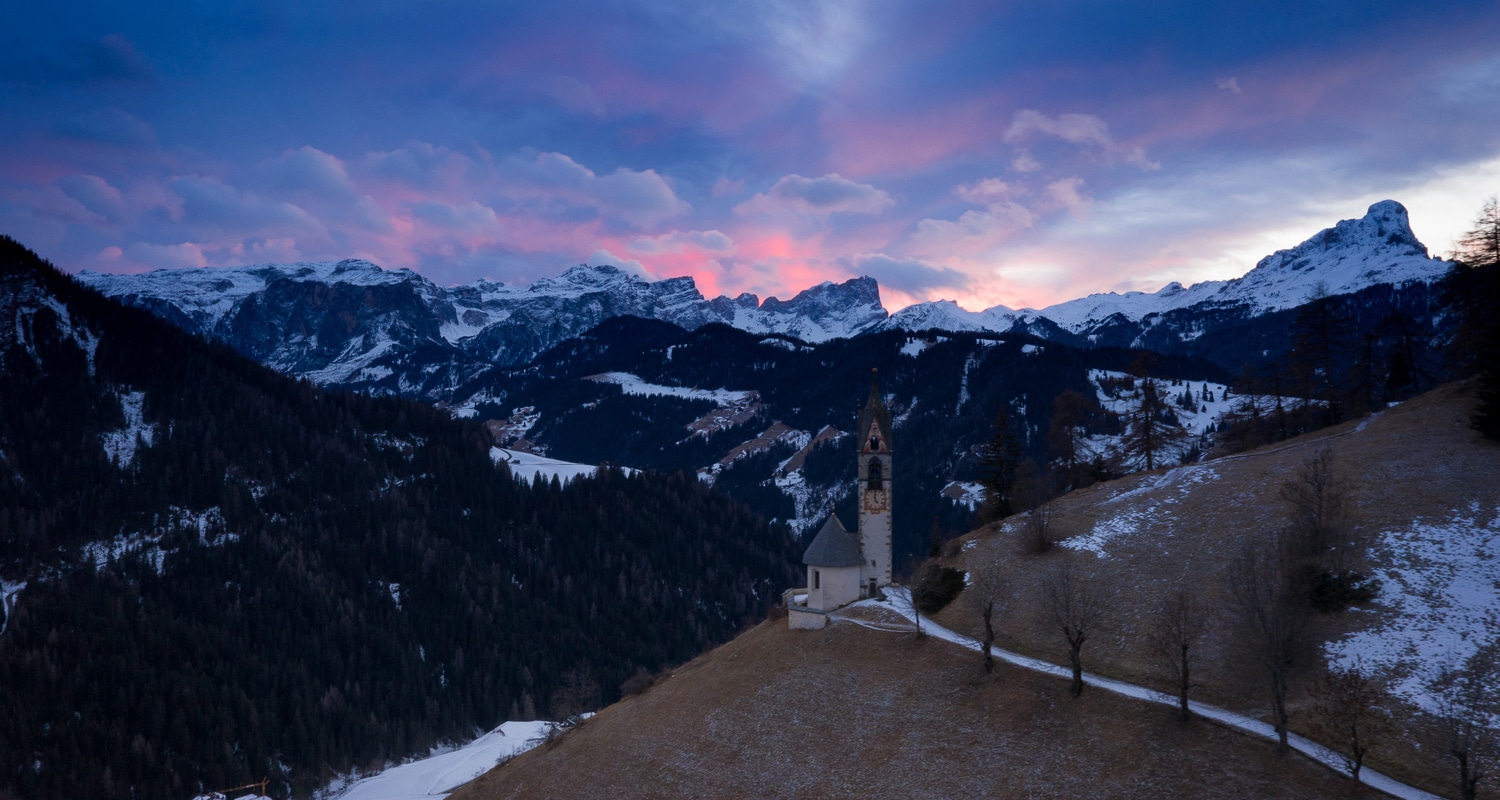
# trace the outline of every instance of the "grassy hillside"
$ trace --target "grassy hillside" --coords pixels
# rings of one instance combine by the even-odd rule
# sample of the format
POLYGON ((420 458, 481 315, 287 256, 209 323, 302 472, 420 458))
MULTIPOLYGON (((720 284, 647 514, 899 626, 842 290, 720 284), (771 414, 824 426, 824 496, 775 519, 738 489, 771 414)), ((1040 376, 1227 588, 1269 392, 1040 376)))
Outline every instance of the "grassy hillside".
MULTIPOLYGON (((792 632, 771 621, 689 664, 645 694, 616 704, 558 742, 503 765, 454 795, 455 799, 592 796, 963 796, 1244 797, 1377 796, 1298 755, 1277 758, 1271 745, 1197 719, 1181 727, 1171 711, 1089 689, 1074 701, 1065 682, 1002 665, 985 677, 977 655, 948 644, 843 622, 819 632, 792 632)), ((1348 495, 1352 521, 1368 545, 1350 566, 1386 580, 1382 593, 1365 607, 1314 616, 1291 675, 1291 727, 1309 734, 1315 718, 1309 691, 1327 663, 1356 643, 1388 686, 1395 732, 1376 742, 1367 764, 1434 792, 1457 796, 1451 768, 1429 737, 1419 689, 1437 662, 1459 658, 1486 634, 1487 594, 1452 594, 1451 585, 1493 572, 1497 554, 1486 550, 1500 505, 1500 447, 1479 438, 1468 426, 1473 391, 1450 385, 1366 419, 1238 456, 1097 485, 1058 500, 1053 534, 1062 544, 1039 556, 1022 546, 1019 517, 974 532, 956 543, 945 562, 968 570, 996 555, 1008 585, 999 618, 999 645, 1064 664, 1067 651, 1042 602, 1044 576, 1066 563, 1101 589, 1108 612, 1083 652, 1086 670, 1167 689, 1145 645, 1160 601, 1181 586, 1195 588, 1208 617, 1194 697, 1265 718, 1265 684, 1225 606, 1229 566, 1245 539, 1268 536, 1287 520, 1280 489, 1311 456, 1328 449, 1348 495), (1433 531, 1447 537, 1439 548, 1412 548, 1433 531), (1392 645, 1383 652, 1368 645, 1372 638, 1392 645)), ((977 635, 980 621, 971 599, 961 596, 937 617, 951 628, 977 635)))
POLYGON ((1073 702, 1063 681, 1008 667, 983 677, 967 651, 941 641, 843 623, 817 632, 788 631, 784 621, 771 621, 691 663, 643 695, 611 706, 553 747, 541 747, 499 767, 453 795, 452 800, 539 797, 758 797, 1280 797, 1343 796, 1347 782, 1305 761, 1283 762, 1266 746, 1203 722, 1181 727, 1171 713, 1100 692, 1073 702))
MULTIPOLYGON (((1397 731, 1373 749, 1369 763, 1393 776, 1446 795, 1457 795, 1449 764, 1435 749, 1428 717, 1418 708, 1433 701, 1426 685, 1442 667, 1462 661, 1482 641, 1495 638, 1500 587, 1500 534, 1500 446, 1482 439, 1468 424, 1475 401, 1470 384, 1448 385, 1373 416, 1244 454, 1188 467, 1140 474, 1073 493, 1056 501, 1053 535, 1062 545, 1037 556, 1021 546, 1023 518, 1013 518, 969 534, 949 562, 966 570, 986 562, 1001 564, 1009 590, 999 626, 999 645, 1063 664, 1066 644, 1046 612, 1042 583, 1065 561, 1103 590, 1107 610, 1099 631, 1084 647, 1085 669, 1167 690, 1147 642, 1163 599, 1182 586, 1196 591, 1208 624, 1194 691, 1197 698, 1269 720, 1266 680, 1227 606, 1232 562, 1246 541, 1269 538, 1288 522, 1290 510, 1280 491, 1315 454, 1327 449, 1347 494, 1351 523, 1365 545, 1349 566, 1384 583, 1374 601, 1345 611, 1312 615, 1307 643, 1294 662, 1290 684, 1290 725, 1294 731, 1311 734, 1315 720, 1311 691, 1330 661, 1348 665, 1356 654, 1387 688, 1397 731)), ((968 633, 980 632, 979 613, 962 597, 938 616, 946 625, 968 633)))

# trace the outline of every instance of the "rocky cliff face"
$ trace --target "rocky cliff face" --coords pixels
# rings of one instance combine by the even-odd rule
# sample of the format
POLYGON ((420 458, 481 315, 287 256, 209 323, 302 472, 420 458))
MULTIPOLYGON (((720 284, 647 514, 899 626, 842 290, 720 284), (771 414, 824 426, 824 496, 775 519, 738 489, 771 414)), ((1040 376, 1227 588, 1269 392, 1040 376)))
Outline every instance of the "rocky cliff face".
POLYGON ((627 315, 670 322, 690 330, 716 321, 758 333, 780 333, 815 342, 854 335, 886 317, 874 279, 820 284, 786 301, 749 294, 705 300, 690 276, 649 282, 611 266, 578 266, 525 287, 485 281, 445 289, 408 270, 386 270, 362 259, 331 262, 194 270, 166 270, 137 275, 80 274, 79 279, 126 303, 145 308, 195 333, 217 338, 278 370, 320 383, 379 393, 398 393, 445 401, 445 389, 486 368, 522 366, 538 354, 611 318, 627 315))

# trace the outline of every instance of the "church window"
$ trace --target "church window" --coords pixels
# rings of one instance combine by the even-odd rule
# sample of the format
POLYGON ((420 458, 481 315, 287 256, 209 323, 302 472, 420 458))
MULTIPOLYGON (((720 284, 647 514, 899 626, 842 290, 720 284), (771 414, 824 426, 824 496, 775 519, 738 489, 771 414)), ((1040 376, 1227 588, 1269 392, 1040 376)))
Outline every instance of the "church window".
POLYGON ((883 478, 882 463, 879 459, 874 459, 869 462, 868 473, 869 489, 880 489, 883 478))
POLYGON ((814 570, 813 574, 814 580, 814 589, 820 589, 820 574, 818 570, 814 570))
POLYGON ((878 451, 880 448, 880 439, 878 435, 872 435, 869 441, 868 449, 871 451, 878 451))

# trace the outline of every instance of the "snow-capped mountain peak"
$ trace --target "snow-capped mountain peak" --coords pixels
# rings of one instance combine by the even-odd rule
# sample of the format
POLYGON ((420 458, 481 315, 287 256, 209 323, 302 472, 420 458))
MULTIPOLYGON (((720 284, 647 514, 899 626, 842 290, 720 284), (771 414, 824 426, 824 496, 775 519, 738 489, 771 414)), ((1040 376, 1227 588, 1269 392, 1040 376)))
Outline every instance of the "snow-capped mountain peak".
POLYGON ((1390 199, 1372 204, 1363 218, 1339 221, 1334 227, 1322 230, 1294 248, 1278 251, 1262 259, 1249 273, 1235 280, 1202 282, 1187 288, 1173 281, 1154 293, 1134 292, 1096 294, 1029 312, 1032 317, 1043 317, 1076 334, 1118 315, 1135 323, 1150 315, 1207 304, 1217 308, 1241 306, 1258 315, 1305 304, 1320 289, 1330 295, 1348 294, 1379 284, 1401 285, 1414 281, 1430 282, 1439 279, 1451 269, 1451 262, 1430 258, 1426 247, 1412 233, 1405 207, 1390 199))
POLYGON ((1429 256, 1427 247, 1418 241, 1411 229, 1406 208, 1392 199, 1371 204, 1365 217, 1343 221, 1321 231, 1295 247, 1268 255, 1243 277, 1227 284, 1219 299, 1247 302, 1266 312, 1304 304, 1320 287, 1330 295, 1347 294, 1382 282, 1397 285, 1412 281, 1431 281, 1445 274, 1452 264, 1429 256))

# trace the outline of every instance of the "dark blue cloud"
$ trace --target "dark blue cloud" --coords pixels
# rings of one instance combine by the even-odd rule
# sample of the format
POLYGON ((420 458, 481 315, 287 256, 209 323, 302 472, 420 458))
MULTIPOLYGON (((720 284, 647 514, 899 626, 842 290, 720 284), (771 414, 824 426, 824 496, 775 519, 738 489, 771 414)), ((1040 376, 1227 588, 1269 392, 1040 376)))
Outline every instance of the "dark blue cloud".
POLYGON ((841 260, 849 272, 874 278, 883 286, 914 296, 920 296, 933 291, 964 291, 972 285, 971 277, 962 271, 910 258, 897 258, 881 254, 864 254, 855 257, 841 260))
POLYGON ((110 34, 94 40, 69 40, 59 43, 52 51, 28 57, 23 56, 0 60, 0 77, 34 83, 81 84, 130 83, 150 84, 156 79, 156 71, 150 62, 138 52, 129 40, 118 34, 110 34))
POLYGON ((150 124, 134 115, 117 108, 106 108, 67 115, 57 120, 51 127, 51 134, 62 138, 113 145, 130 148, 151 148, 157 144, 157 134, 150 124))

